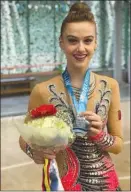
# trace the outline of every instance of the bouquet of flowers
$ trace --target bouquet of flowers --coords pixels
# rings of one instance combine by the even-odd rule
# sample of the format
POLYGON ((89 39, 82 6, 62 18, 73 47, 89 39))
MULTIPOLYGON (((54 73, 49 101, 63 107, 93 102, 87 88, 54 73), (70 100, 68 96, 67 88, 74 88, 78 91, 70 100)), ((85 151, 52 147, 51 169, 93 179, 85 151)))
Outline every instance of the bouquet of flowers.
MULTIPOLYGON (((62 146, 66 146, 72 143, 74 139, 75 138, 72 130, 73 126, 70 119, 68 114, 67 114, 65 119, 65 113, 62 114, 62 111, 57 111, 54 105, 50 104, 46 105, 42 105, 32 110, 16 124, 16 126, 20 134, 26 142, 31 144, 32 147, 42 147, 47 148, 54 147, 56 148, 62 146)), ((45 183, 44 184, 44 190, 53 190, 57 191, 60 190, 64 190, 62 186, 61 181, 59 177, 59 174, 56 162, 55 160, 50 160, 46 159, 44 164, 44 158, 43 161, 44 165, 43 169, 44 173, 44 177, 47 178, 45 183)))

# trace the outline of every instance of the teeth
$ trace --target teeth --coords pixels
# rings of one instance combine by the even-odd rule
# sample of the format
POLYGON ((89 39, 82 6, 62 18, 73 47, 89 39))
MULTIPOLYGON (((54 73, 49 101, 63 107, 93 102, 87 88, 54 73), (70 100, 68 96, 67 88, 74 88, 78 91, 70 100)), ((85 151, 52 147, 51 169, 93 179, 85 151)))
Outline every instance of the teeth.
POLYGON ((85 56, 84 57, 78 56, 75 57, 80 58, 84 58, 85 56))
POLYGON ((87 56, 75 56, 75 58, 82 59, 86 57, 87 56))

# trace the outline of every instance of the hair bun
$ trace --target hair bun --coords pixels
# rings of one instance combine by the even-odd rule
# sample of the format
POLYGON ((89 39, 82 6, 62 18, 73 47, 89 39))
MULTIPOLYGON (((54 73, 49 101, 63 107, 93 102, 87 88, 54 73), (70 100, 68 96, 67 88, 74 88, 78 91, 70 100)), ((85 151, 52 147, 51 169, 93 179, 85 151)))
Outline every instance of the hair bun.
POLYGON ((69 13, 76 12, 90 12, 91 11, 89 7, 86 3, 82 2, 76 2, 76 3, 72 5, 69 11, 69 13))

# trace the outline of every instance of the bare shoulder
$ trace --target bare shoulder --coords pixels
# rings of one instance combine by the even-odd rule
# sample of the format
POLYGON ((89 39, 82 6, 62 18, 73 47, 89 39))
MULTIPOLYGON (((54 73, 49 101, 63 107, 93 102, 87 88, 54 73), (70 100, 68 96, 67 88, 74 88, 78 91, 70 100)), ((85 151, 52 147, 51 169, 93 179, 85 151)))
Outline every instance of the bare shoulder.
POLYGON ((36 107, 37 106, 39 106, 45 103, 48 103, 49 102, 48 99, 50 95, 48 88, 48 86, 52 84, 52 85, 54 84, 55 86, 59 86, 59 85, 62 80, 61 75, 54 77, 46 81, 38 83, 39 84, 36 84, 32 90, 31 95, 30 93, 29 104, 29 110, 36 107))
POLYGON ((108 85, 108 86, 112 88, 117 86, 118 88, 119 84, 118 81, 115 79, 111 77, 104 75, 100 75, 93 72, 93 73, 95 77, 97 81, 98 79, 98 83, 100 81, 106 81, 108 85))
POLYGON ((45 81, 39 83, 34 87, 37 87, 37 89, 41 90, 41 88, 43 88, 50 84, 57 84, 55 85, 63 83, 63 80, 61 75, 57 75, 57 76, 51 78, 45 81))

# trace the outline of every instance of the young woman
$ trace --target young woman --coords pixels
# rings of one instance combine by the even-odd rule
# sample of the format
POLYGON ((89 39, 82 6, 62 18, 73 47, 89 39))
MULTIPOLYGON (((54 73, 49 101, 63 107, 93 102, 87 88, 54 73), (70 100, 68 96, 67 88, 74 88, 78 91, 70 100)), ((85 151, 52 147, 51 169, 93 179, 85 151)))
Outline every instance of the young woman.
POLYGON ((121 121, 120 100, 119 87, 117 81, 114 79, 106 76, 98 75, 90 71, 89 66, 90 61, 97 47, 96 25, 94 17, 86 3, 80 3, 80 2, 72 5, 71 9, 61 25, 60 46, 66 56, 67 62, 67 67, 63 74, 55 77, 45 82, 36 85, 32 91, 30 98, 28 111, 44 103, 52 103, 60 109, 64 109, 65 105, 62 103, 67 103, 73 106, 77 112, 75 117, 71 115, 72 119, 75 123, 74 131, 76 131, 77 137, 72 145, 61 151, 53 151, 49 149, 38 151, 30 148, 20 136, 20 146, 23 151, 29 155, 31 154, 32 159, 39 164, 43 164, 43 159, 46 158, 52 159, 56 158, 59 170, 60 177, 65 191, 120 191, 119 184, 117 175, 109 153, 117 154, 121 152, 123 143, 121 121), (87 130, 85 136, 85 126, 87 130), (83 134, 82 138, 79 134, 83 134))

